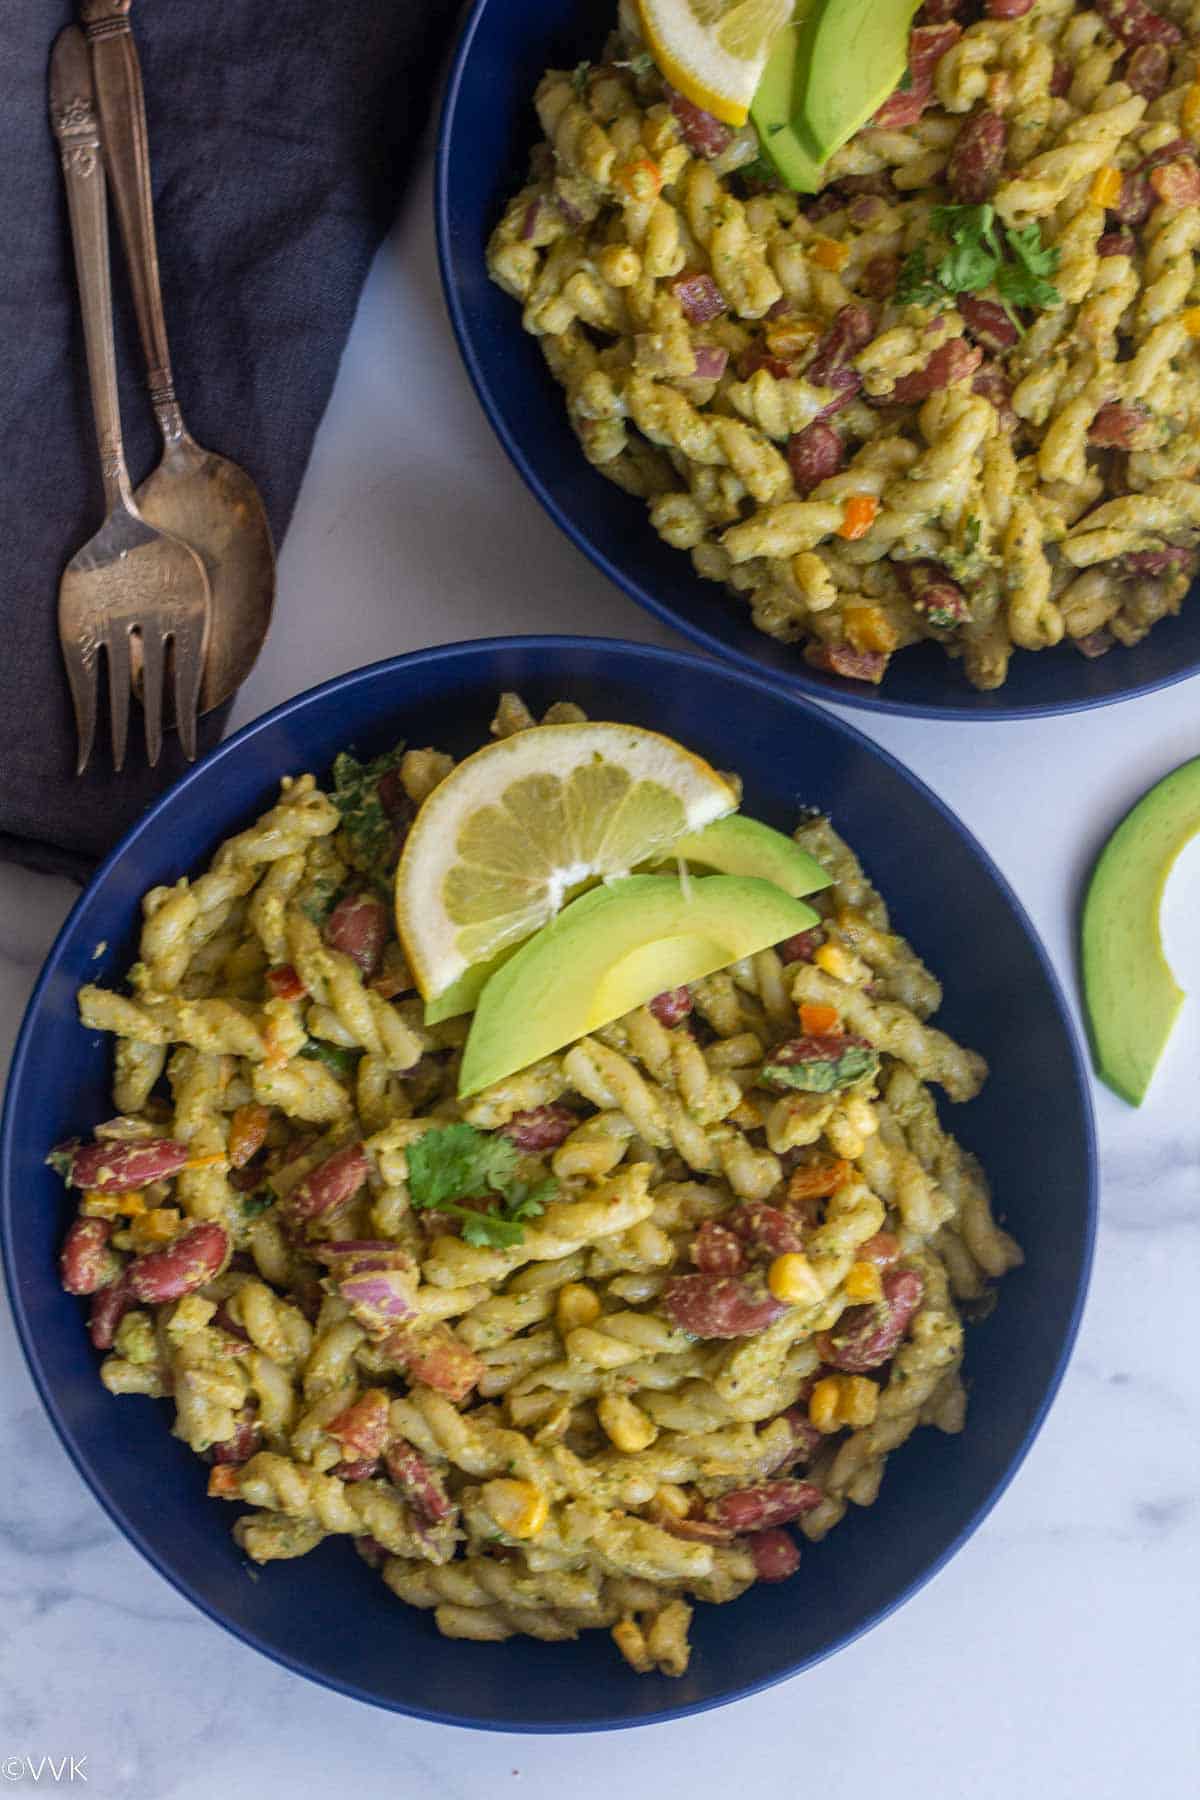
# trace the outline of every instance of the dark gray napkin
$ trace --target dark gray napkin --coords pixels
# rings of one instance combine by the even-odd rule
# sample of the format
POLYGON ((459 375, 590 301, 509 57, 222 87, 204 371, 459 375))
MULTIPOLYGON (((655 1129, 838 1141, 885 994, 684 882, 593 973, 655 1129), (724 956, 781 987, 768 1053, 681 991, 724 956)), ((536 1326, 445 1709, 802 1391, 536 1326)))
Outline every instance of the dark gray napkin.
MULTIPOLYGON (((204 0, 148 0, 133 11, 145 82, 164 295, 178 393, 195 438, 247 467, 261 488, 277 542, 285 530, 373 250, 394 215, 431 102, 441 54, 452 32, 460 0, 204 0)), ((58 0, 13 0, 5 7, 0 72, 0 429, 4 461, 0 492, 0 856, 79 878, 187 765, 170 733, 157 771, 146 768, 137 714, 131 721, 129 762, 120 778, 112 773, 103 704, 92 766, 83 778, 74 777, 75 729, 56 636, 57 586, 63 563, 100 526, 102 503, 64 198, 47 112, 46 83, 49 47, 72 10, 58 0)), ((113 249, 123 416, 131 475, 136 484, 153 467, 159 453, 114 223, 113 249)), ((213 715, 201 726, 204 747, 216 742, 223 720, 213 715)), ((287 629, 288 596, 279 594, 275 629, 287 629)))

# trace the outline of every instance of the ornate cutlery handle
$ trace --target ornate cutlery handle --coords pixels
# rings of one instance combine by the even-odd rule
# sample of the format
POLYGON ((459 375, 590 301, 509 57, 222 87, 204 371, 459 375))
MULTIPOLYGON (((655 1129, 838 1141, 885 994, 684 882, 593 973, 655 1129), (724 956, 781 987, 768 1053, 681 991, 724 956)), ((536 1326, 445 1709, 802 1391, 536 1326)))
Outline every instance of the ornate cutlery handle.
POLYGON ((128 17, 132 0, 80 0, 80 14, 91 49, 93 75, 98 102, 108 174, 127 255, 136 314, 146 360, 149 395, 165 440, 171 441, 182 435, 183 423, 175 394, 161 290, 151 190, 148 136, 141 68, 128 17))
POLYGON ((72 25, 62 30, 52 49, 49 86, 51 123, 59 145, 67 197, 85 337, 93 411, 108 511, 132 502, 122 443, 113 324, 105 180, 88 51, 83 34, 72 25))

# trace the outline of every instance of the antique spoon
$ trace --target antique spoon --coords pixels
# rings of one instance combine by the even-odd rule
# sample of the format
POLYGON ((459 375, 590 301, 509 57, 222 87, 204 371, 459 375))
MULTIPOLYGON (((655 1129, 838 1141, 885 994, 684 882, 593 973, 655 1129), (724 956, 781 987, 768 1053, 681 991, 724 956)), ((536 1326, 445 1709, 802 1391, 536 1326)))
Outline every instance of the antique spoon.
POLYGON ((148 392, 164 443, 162 461, 136 491, 143 516, 194 546, 204 562, 211 589, 211 619, 200 711, 209 711, 233 695, 255 664, 269 625, 275 592, 275 557, 269 525, 259 492, 248 474, 235 463, 197 444, 186 429, 174 387, 161 291, 151 192, 148 138, 140 64, 129 21, 131 0, 81 0, 80 11, 90 46, 107 170, 126 252, 137 319, 147 366, 148 392))

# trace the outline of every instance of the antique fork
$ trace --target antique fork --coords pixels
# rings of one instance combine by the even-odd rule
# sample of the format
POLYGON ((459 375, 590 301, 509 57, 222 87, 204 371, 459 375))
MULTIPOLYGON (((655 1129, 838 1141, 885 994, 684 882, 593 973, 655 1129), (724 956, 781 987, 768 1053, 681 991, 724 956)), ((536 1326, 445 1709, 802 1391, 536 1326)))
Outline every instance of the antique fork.
POLYGON ((59 598, 59 632, 75 710, 78 738, 77 773, 82 773, 90 758, 96 723, 99 654, 103 648, 107 661, 114 768, 122 770, 126 751, 134 634, 140 640, 147 757, 155 765, 162 744, 162 697, 168 641, 172 647, 175 713, 183 748, 190 761, 196 756, 196 721, 210 610, 209 584, 202 560, 185 543, 145 522, 134 502, 123 452, 114 344, 105 183, 87 47, 82 32, 72 25, 61 32, 53 47, 50 69, 50 110, 65 179, 85 336, 92 401, 107 511, 101 530, 73 557, 62 574, 59 598))

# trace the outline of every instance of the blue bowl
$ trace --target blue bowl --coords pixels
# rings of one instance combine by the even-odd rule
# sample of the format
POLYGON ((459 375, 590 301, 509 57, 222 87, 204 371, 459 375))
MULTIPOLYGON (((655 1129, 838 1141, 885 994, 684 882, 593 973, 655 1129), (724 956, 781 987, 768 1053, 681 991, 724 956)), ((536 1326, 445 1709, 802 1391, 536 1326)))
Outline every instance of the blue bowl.
POLYGON ((156 804, 105 863, 67 920, 32 996, 14 1057, 0 1142, 0 1223, 13 1310, 35 1382, 69 1455, 117 1525, 164 1576, 217 1622, 285 1666, 357 1698, 425 1718, 476 1727, 539 1731, 610 1728, 679 1716, 744 1695, 811 1665, 877 1622, 931 1576, 978 1525, 1022 1460, 1057 1388, 1077 1328, 1092 1248, 1095 1200, 1092 1128, 1085 1072, 1057 980, 1022 908, 980 847, 930 791, 850 727, 767 683, 698 658, 614 641, 526 637, 426 650, 340 677, 282 706, 230 739, 156 804), (148 888, 202 867, 220 842, 268 806, 282 774, 324 769, 348 741, 373 754, 402 737, 463 752, 484 740, 498 689, 517 688, 535 708, 569 697, 595 717, 634 721, 672 734, 745 778, 746 809, 785 829, 809 803, 828 810, 862 855, 914 946, 946 980, 945 1028, 985 1052, 993 1072, 981 1098, 954 1111, 954 1130, 983 1160, 1028 1263, 1006 1279, 995 1314, 969 1334, 970 1421, 957 1439, 925 1430, 894 1456, 876 1506, 852 1512, 788 1585, 758 1588, 732 1606, 698 1608, 693 1666, 681 1681, 632 1675, 602 1633, 586 1633, 577 1645, 455 1643, 438 1638, 427 1615, 404 1608, 344 1543, 329 1539, 312 1555, 251 1574, 229 1535, 233 1509, 205 1498, 206 1466, 168 1433, 169 1404, 111 1396, 100 1386, 79 1303, 59 1290, 55 1262, 69 1210, 61 1183, 43 1163, 48 1146, 109 1115, 110 1042, 79 1028, 74 993, 83 981, 117 982, 134 957, 139 899, 148 888))
POLYGON ((968 720, 1013 719, 1076 711, 1147 693, 1190 676, 1200 668, 1200 604, 1193 596, 1180 616, 1157 624, 1143 644, 1090 661, 1071 648, 1014 654, 1006 685, 993 692, 978 692, 938 645, 927 643, 907 649, 892 661, 880 690, 817 672, 804 663, 800 648, 779 643, 754 629, 745 602, 695 574, 687 555, 664 544, 651 527, 642 502, 616 488, 587 463, 567 422, 564 401, 535 340, 522 330, 518 305, 486 276, 484 247, 506 200, 524 181, 529 150, 538 133, 531 97, 543 71, 598 56, 615 18, 615 0, 476 0, 461 38, 443 109, 436 175, 436 217, 444 294, 463 359, 485 412, 518 471, 558 525, 630 597, 710 651, 810 694, 876 712, 968 720))

